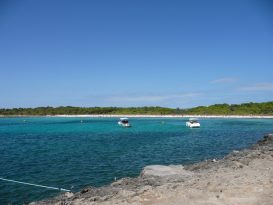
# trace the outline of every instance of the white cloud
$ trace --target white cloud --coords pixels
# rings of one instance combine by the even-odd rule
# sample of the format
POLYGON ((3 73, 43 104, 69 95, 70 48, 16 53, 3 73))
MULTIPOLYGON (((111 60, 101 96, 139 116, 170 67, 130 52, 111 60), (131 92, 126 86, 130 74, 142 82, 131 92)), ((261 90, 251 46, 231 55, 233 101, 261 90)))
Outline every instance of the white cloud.
POLYGON ((162 95, 137 95, 129 96, 131 95, 125 96, 113 96, 107 99, 110 101, 123 102, 160 102, 168 100, 180 100, 187 99, 193 97, 195 97, 201 95, 200 93, 183 93, 181 94, 162 95))
POLYGON ((226 78, 215 79, 217 80, 210 81, 210 83, 215 84, 227 83, 231 83, 236 81, 239 79, 232 77, 224 77, 226 78))
POLYGON ((109 98, 110 101, 142 101, 153 102, 160 101, 164 99, 164 96, 114 96, 109 98))
POLYGON ((258 83, 260 84, 256 84, 252 85, 239 88, 239 90, 244 91, 273 91, 273 83, 258 83))

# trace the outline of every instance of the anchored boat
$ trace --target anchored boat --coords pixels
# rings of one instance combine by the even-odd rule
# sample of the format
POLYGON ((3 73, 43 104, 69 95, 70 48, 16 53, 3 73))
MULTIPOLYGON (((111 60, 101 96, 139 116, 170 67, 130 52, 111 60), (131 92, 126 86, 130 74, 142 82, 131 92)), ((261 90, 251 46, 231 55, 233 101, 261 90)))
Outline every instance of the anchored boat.
POLYGON ((118 122, 119 125, 123 127, 131 127, 131 123, 130 125, 129 120, 128 118, 120 118, 120 120, 118 122))
POLYGON ((188 122, 186 122, 186 126, 190 127, 191 128, 199 128, 200 126, 200 122, 199 124, 198 119, 194 118, 190 118, 188 122))

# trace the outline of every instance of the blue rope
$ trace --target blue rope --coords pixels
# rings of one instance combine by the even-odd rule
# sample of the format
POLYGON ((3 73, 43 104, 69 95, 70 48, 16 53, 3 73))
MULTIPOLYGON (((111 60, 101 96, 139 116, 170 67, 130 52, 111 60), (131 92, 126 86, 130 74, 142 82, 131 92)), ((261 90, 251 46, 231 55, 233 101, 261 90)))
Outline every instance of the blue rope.
POLYGON ((51 189, 62 191, 66 192, 70 192, 72 190, 68 190, 66 189, 53 187, 41 185, 29 183, 18 181, 8 179, 2 178, 0 176, 0 180, 5 181, 17 183, 27 185, 39 187, 51 189))

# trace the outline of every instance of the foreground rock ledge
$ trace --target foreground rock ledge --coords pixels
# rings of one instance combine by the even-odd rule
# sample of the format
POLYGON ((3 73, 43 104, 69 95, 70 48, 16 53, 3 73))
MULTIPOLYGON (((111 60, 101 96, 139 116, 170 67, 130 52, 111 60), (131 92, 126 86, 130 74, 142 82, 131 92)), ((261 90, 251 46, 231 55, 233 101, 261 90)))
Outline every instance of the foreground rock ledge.
POLYGON ((31 205, 43 205, 47 204, 58 205, 91 205, 100 204, 104 205, 123 204, 132 204, 136 205, 141 204, 146 205, 150 204, 165 205, 228 205, 273 205, 273 134, 267 134, 264 138, 248 149, 243 150, 239 152, 235 151, 219 161, 215 160, 207 161, 184 167, 180 165, 174 166, 168 166, 154 165, 145 167, 140 176, 136 178, 124 178, 115 182, 108 186, 100 188, 87 188, 78 193, 66 193, 54 198, 43 201, 36 202, 32 202, 31 205))

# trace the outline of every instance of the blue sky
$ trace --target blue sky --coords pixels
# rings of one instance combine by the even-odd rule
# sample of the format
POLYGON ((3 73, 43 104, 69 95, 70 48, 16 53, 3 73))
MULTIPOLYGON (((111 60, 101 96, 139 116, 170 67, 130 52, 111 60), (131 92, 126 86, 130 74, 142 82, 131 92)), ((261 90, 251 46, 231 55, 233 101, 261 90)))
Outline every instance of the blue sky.
POLYGON ((223 0, 163 1, 159 0, 115 1, 88 1, 50 0, 44 1, 28 0, 24 1, 4 0, 0 2, 0 108, 72 105, 72 106, 145 106, 189 107, 219 103, 233 103, 273 101, 273 3, 269 0, 223 0))

